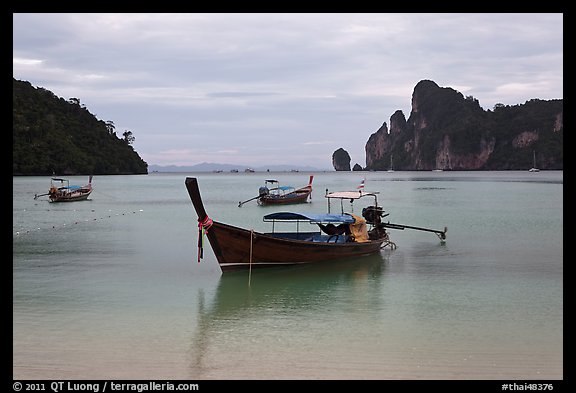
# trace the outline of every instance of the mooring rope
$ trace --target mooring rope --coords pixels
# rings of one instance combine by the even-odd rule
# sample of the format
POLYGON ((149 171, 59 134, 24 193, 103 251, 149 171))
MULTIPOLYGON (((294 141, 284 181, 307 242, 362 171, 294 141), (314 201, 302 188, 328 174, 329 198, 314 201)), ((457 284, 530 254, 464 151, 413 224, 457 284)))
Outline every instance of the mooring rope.
POLYGON ((390 249, 393 250, 397 248, 397 245, 393 242, 389 240, 388 240, 379 248, 383 249, 387 247, 388 246, 390 246, 390 249))
POLYGON ((254 231, 252 228, 250 231, 250 245, 249 264, 249 276, 248 285, 250 288, 251 281, 252 263, 253 242, 253 235, 254 231))

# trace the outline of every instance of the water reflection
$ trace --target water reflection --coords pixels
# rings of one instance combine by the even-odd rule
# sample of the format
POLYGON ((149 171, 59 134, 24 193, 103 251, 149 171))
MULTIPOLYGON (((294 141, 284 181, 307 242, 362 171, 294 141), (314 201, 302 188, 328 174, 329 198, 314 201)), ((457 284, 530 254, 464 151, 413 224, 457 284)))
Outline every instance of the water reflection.
POLYGON ((232 358, 240 356, 233 349, 261 345, 268 340, 272 341, 271 345, 278 345, 277 341, 285 339, 307 341, 313 334, 329 334, 329 332, 319 333, 327 328, 336 310, 338 315, 376 310, 382 306, 379 287, 386 272, 386 259, 382 253, 353 260, 341 260, 311 265, 253 270, 251 274, 247 271, 227 272, 221 276, 214 298, 211 302, 202 293, 198 295, 199 308, 198 325, 194 335, 191 350, 192 357, 191 372, 193 378, 222 378, 232 358))

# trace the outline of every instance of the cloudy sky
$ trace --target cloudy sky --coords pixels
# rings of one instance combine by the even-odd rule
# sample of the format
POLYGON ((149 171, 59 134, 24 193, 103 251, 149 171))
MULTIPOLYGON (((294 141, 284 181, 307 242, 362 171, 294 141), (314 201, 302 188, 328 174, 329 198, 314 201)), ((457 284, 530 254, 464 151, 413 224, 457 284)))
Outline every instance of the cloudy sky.
POLYGON ((402 110, 408 119, 413 88, 420 80, 429 79, 444 87, 450 87, 478 99, 483 109, 492 109, 495 104, 515 105, 533 99, 563 99, 563 15, 554 13, 480 14, 233 13, 149 14, 47 14, 13 13, 13 77, 49 90, 59 97, 76 98, 99 119, 113 122, 119 135, 129 129, 136 138, 133 147, 149 165, 192 165, 203 162, 212 162, 259 166, 278 164, 309 165, 319 168, 332 168, 332 152, 341 147, 348 151, 353 163, 365 164, 365 145, 369 137, 397 110, 402 110))

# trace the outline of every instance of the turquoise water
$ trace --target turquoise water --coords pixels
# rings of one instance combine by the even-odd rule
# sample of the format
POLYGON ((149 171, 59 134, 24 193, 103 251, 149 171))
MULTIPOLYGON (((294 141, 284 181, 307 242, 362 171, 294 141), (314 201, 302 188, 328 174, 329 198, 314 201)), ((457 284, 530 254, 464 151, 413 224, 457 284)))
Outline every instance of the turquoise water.
MULTIPOLYGON (((142 176, 94 176, 91 200, 53 205, 44 196, 34 201, 34 195, 47 192, 50 177, 13 177, 13 379, 518 379, 563 379, 563 172, 384 172, 316 173, 311 204, 264 208, 252 201, 239 208, 237 203, 255 196, 266 178, 275 177, 284 185, 305 186, 309 173, 243 173, 153 174, 142 176), (197 176, 207 213, 215 220, 260 231, 270 230, 262 215, 279 210, 326 212, 325 191, 353 190, 366 175, 366 191, 377 191, 390 222, 441 229, 448 226, 447 242, 443 244, 433 233, 390 230, 390 236, 399 248, 361 259, 295 267, 226 273, 222 275, 210 246, 205 247, 203 261, 197 263, 197 217, 184 187, 185 176, 197 176)), ((88 178, 71 176, 71 183, 84 184, 88 178)))

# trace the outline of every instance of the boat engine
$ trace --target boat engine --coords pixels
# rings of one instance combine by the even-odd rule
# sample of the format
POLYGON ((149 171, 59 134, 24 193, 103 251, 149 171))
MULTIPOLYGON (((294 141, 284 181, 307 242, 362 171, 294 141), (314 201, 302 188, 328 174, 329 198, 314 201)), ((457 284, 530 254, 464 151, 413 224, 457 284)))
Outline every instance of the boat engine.
POLYGON ((259 195, 260 197, 269 195, 269 189, 265 186, 263 186, 259 188, 259 195))
POLYGON ((376 206, 369 206, 362 209, 362 215, 368 224, 370 224, 374 227, 368 232, 369 239, 373 240, 382 239, 389 240, 388 235, 384 224, 382 224, 382 218, 388 216, 388 214, 384 214, 382 207, 376 206))
POLYGON ((381 219, 389 214, 384 215, 384 211, 382 207, 376 206, 369 206, 362 209, 362 217, 364 217, 365 218, 367 223, 373 225, 377 225, 381 223, 381 219))

